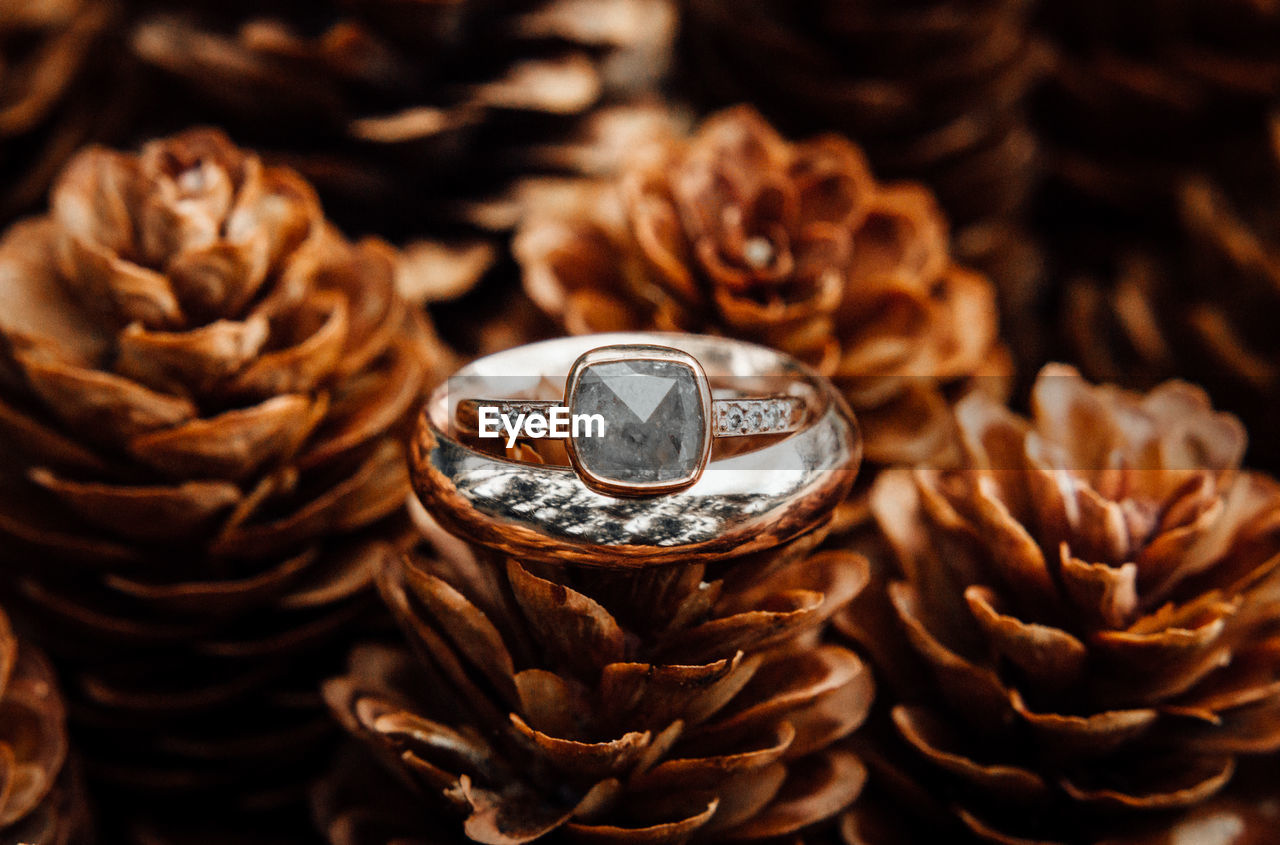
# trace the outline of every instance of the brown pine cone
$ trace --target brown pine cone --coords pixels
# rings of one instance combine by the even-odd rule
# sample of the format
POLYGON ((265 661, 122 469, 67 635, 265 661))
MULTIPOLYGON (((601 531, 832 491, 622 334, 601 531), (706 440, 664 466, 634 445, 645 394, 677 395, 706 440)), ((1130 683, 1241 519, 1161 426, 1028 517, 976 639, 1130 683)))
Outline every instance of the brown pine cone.
MULTIPOLYGON (((1280 115, 1271 118, 1268 132, 1237 146, 1231 160, 1182 180, 1177 200, 1180 214, 1178 245, 1164 252, 1136 252, 1120 263, 1116 277, 1108 284, 1086 277, 1070 286, 1063 322, 1074 353, 1089 374, 1133 385, 1178 373, 1189 374, 1209 389, 1218 403, 1242 417, 1251 431, 1268 432, 1280 427, 1280 344, 1274 330, 1274 315, 1280 307, 1280 221, 1275 200, 1280 196, 1280 115)), ((1280 441, 1260 436, 1250 444, 1250 459, 1270 470, 1280 469, 1280 441)))
POLYGON ((882 465, 946 459, 955 448, 948 399, 976 384, 1001 394, 1009 367, 998 341, 995 293, 986 277, 957 265, 949 255, 946 223, 929 193, 917 185, 877 183, 859 149, 841 137, 825 136, 794 144, 786 142, 753 110, 740 106, 712 117, 687 141, 661 141, 637 156, 615 185, 583 184, 577 194, 530 216, 518 233, 514 248, 524 271, 525 289, 534 302, 572 333, 632 329, 711 332, 744 338, 788 351, 833 378, 859 416, 868 460, 882 465))
POLYGON ((1054 178, 1079 199, 1092 203, 1086 214, 1110 207, 1139 217, 1128 222, 1142 227, 1150 217, 1165 218, 1176 186, 1185 170, 1231 155, 1237 140, 1255 133, 1269 105, 1280 97, 1280 8, 1253 0, 1147 0, 1118 4, 1103 0, 1049 0, 1040 4, 1039 23, 1045 38, 1054 45, 1055 60, 1036 118, 1054 178))
POLYGON ((923 181, 934 192, 956 228, 955 254, 988 274, 999 288, 1007 326, 1018 331, 1034 314, 1042 271, 1040 257, 1022 222, 1039 171, 1035 137, 1028 124, 1026 98, 1045 67, 1044 51, 1030 38, 1030 3, 1025 0, 929 0, 905 4, 884 0, 812 0, 803 4, 781 0, 682 0, 687 16, 681 53, 691 85, 717 106, 743 101, 758 105, 768 118, 793 136, 833 130, 858 141, 882 176, 923 181))
MULTIPOLYGON (((1148 274, 1152 260, 1176 273, 1183 258, 1179 211, 1181 186, 1197 172, 1235 168, 1242 148, 1253 148, 1266 134, 1267 115, 1280 101, 1280 6, 1248 0, 1143 0, 1136 2, 1049 0, 1040 4, 1039 25, 1046 42, 1053 44, 1053 69, 1037 101, 1034 120, 1045 152, 1047 179, 1037 211, 1057 286, 1068 288, 1080 274, 1094 278, 1091 291, 1063 293, 1067 300, 1129 296, 1117 329, 1122 335, 1136 329, 1146 335, 1139 342, 1159 342, 1149 328, 1134 323, 1146 319, 1134 301, 1135 273, 1148 274)), ((1137 386, 1122 363, 1123 383, 1137 386)), ((1150 346, 1133 350, 1144 357, 1152 353, 1150 346)), ((1148 376, 1147 362, 1141 362, 1138 372, 1148 376)), ((1177 375, 1198 371, 1174 368, 1177 375)))
POLYGON ((43 197, 57 173, 76 148, 113 116, 120 89, 100 84, 101 59, 108 26, 118 12, 111 0, 9 0, 0 5, 0 222, 35 206, 43 197))
POLYGON ((132 35, 133 52, 153 71, 157 118, 190 122, 216 117, 236 138, 301 171, 315 185, 344 228, 398 238, 420 236, 461 221, 488 229, 508 229, 520 212, 522 193, 515 186, 533 174, 606 172, 637 131, 670 119, 663 110, 639 101, 656 88, 668 65, 677 21, 671 0, 524 0, 497 4, 474 0, 405 3, 374 0, 231 2, 187 4, 180 12, 161 2, 139 16, 132 35))
MULTIPOLYGON (((1242 796, 1223 794, 1176 815, 1166 823, 1139 825, 1134 831, 1110 836, 1089 845, 1271 845, 1275 840, 1277 826, 1280 822, 1280 808, 1276 804, 1273 786, 1267 794, 1242 796)), ((865 796, 855 809, 845 814, 838 829, 840 845, 910 845, 938 841, 937 834, 890 805, 876 803, 872 795, 865 796)), ((1028 840, 996 838, 996 843, 1029 845, 1028 840)), ((348 840, 353 845, 365 840, 348 840)))
POLYGON ((38 843, 42 845, 69 845, 91 841, 89 811, 75 769, 69 761, 66 712, 53 669, 42 653, 26 642, 19 643, 4 612, 0 610, 0 785, 0 840, 9 843, 38 843))
POLYGON ((395 293, 391 249, 378 241, 348 242, 326 222, 313 191, 295 172, 265 165, 215 131, 194 130, 147 144, 136 156, 92 147, 71 161, 53 191, 49 214, 13 226, 0 244, 0 543, 19 611, 61 663, 88 760, 99 779, 128 788, 172 792, 218 787, 257 795, 295 776, 328 724, 314 692, 318 675, 331 673, 325 647, 373 605, 370 540, 387 536, 410 488, 398 428, 416 403, 429 368, 444 361, 425 324, 395 293))
POLYGON ((827 619, 855 596, 866 581, 866 559, 847 551, 813 551, 823 532, 811 533, 775 550, 718 564, 619 569, 484 559, 435 526, 424 526, 431 544, 403 557, 388 555, 378 583, 414 651, 380 648, 355 651, 347 674, 328 682, 325 697, 348 730, 384 759, 415 798, 404 811, 386 809, 393 792, 352 802, 350 774, 318 796, 317 812, 334 843, 454 840, 510 845, 557 832, 572 840, 661 843, 711 839, 768 839, 794 834, 833 818, 857 797, 865 775, 860 761, 837 744, 860 724, 870 706, 873 685, 861 661, 848 649, 818 642, 827 619))
MULTIPOLYGON (((1053 71, 1035 112, 1050 174, 1038 213, 1051 248, 1056 282, 1062 287, 1063 353, 1081 364, 1088 376, 1146 389, 1167 376, 1189 375, 1205 385, 1228 410, 1243 414, 1252 431, 1270 430, 1276 422, 1260 408, 1257 388, 1238 384, 1260 376, 1254 340, 1241 338, 1238 315, 1248 324, 1267 303, 1267 294, 1232 271, 1222 280, 1203 268, 1222 264, 1212 253, 1242 248, 1219 194, 1239 202, 1238 188, 1259 208, 1275 205, 1275 165, 1266 163, 1269 115, 1280 101, 1280 9, 1250 0, 1149 0, 1124 4, 1054 0, 1040 5, 1040 24, 1046 40, 1055 44, 1053 71), (1201 306, 1208 301, 1223 304, 1234 314, 1226 320, 1201 306)), ((1250 456, 1272 468, 1280 466, 1280 453, 1255 442, 1250 456)), ((1238 253, 1227 264, 1251 261, 1238 253)))
POLYGON ((1028 421, 975 394, 956 407, 967 450, 963 469, 883 473, 872 492, 872 510, 893 553, 881 588, 866 591, 884 603, 851 610, 838 624, 873 652, 892 703, 882 745, 867 753, 878 785, 912 808, 912 817, 966 830, 973 839, 999 843, 1078 843, 1152 835, 1174 823, 1169 816, 1201 805, 1230 781, 1239 756, 1280 750, 1280 483, 1238 468, 1246 433, 1234 417, 1213 411, 1204 392, 1184 382, 1169 382, 1145 395, 1089 385, 1072 369, 1058 364, 1042 371, 1032 392, 1033 418, 1028 421))

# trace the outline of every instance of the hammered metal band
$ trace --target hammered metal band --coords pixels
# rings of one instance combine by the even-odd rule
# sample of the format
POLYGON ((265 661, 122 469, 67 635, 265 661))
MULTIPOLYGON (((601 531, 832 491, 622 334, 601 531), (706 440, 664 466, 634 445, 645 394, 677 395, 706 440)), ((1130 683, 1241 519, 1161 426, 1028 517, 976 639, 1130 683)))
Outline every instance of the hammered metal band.
MULTIPOLYGON (((656 333, 630 333, 564 338, 532 344, 473 361, 434 392, 422 414, 410 451, 415 490, 437 520, 459 535, 521 558, 615 566, 649 566, 678 560, 685 563, 712 560, 771 548, 819 525, 851 489, 862 452, 856 420, 830 383, 787 355, 754 344, 704 336, 656 333), (766 411, 784 407, 791 433, 744 442, 745 449, 712 456, 692 483, 662 495, 617 495, 587 483, 575 467, 512 460, 478 447, 473 434, 458 426, 460 405, 477 397, 493 396, 513 410, 542 410, 557 396, 570 395, 568 371, 589 354, 615 347, 649 347, 696 359, 712 393, 720 394, 706 423, 718 430, 738 425, 767 425, 766 411)), ((602 360, 625 360, 625 356, 609 351, 602 360)))

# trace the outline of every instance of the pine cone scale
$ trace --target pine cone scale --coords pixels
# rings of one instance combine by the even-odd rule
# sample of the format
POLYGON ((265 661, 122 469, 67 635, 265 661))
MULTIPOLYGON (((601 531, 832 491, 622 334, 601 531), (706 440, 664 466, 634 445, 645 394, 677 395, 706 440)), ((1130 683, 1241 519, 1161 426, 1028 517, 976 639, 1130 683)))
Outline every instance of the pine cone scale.
POLYGON ((31 480, 56 497, 72 512, 103 530, 116 530, 127 540, 152 542, 176 539, 209 530, 218 518, 239 504, 244 499, 240 488, 228 482, 188 482, 176 487, 120 485, 96 483, 80 483, 45 469, 31 472, 31 480), (163 519, 150 520, 157 515, 163 519))
POLYGON ((16 638, 7 616, 0 612, 0 720, 0 833, 14 841, 34 841, 63 844, 82 841, 88 832, 87 811, 75 764, 70 755, 66 724, 66 708, 51 665, 41 652, 16 638))

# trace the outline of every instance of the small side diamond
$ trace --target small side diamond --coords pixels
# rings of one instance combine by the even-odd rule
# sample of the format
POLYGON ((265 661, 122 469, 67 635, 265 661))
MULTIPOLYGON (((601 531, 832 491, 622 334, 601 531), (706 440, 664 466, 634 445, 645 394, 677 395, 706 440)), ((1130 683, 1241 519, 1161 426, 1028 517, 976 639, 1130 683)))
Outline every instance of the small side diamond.
POLYGON ((773 433, 786 431, 790 426, 793 410, 785 399, 745 399, 741 400, 719 400, 715 406, 714 421, 716 430, 722 434, 752 435, 773 433))

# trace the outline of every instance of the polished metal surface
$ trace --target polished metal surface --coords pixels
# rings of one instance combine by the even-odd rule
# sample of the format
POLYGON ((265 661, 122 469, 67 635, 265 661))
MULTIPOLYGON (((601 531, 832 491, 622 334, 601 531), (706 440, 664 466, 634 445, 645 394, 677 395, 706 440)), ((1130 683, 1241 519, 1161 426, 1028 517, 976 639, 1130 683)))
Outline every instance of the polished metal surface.
POLYGON ((782 353, 745 342, 694 335, 640 333, 561 338, 514 349, 475 361, 435 391, 423 412, 411 449, 415 490, 437 520, 456 533, 521 558, 615 566, 643 566, 675 561, 707 561, 773 547, 819 524, 851 489, 860 459, 861 441, 852 413, 827 381, 782 353), (515 462, 475 449, 461 441, 453 424, 460 401, 477 395, 536 401, 563 394, 565 376, 573 362, 586 351, 606 345, 647 343, 671 346, 697 357, 715 390, 734 395, 792 395, 805 404, 805 421, 798 431, 768 440, 756 449, 712 460, 695 484, 675 492, 640 498, 608 495, 588 488, 571 467, 515 462))

